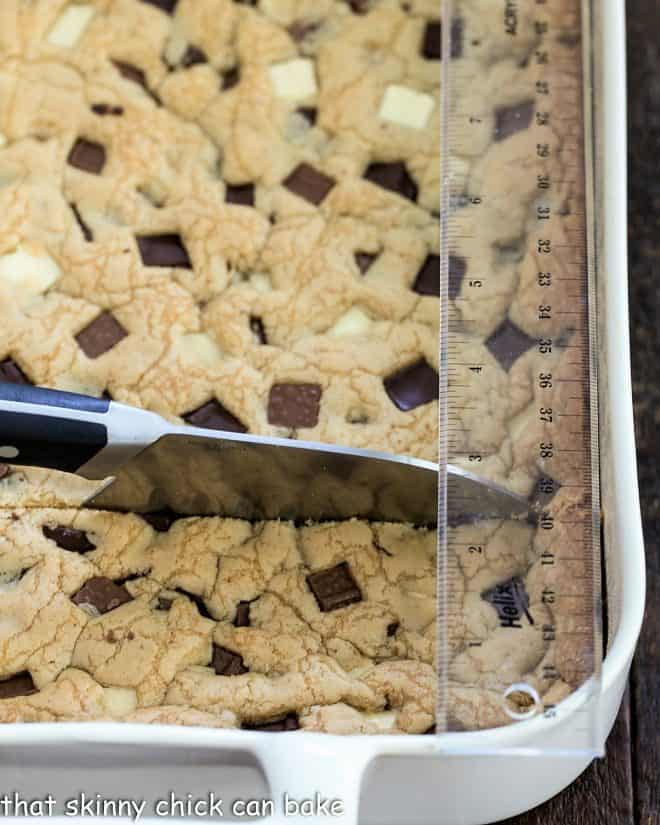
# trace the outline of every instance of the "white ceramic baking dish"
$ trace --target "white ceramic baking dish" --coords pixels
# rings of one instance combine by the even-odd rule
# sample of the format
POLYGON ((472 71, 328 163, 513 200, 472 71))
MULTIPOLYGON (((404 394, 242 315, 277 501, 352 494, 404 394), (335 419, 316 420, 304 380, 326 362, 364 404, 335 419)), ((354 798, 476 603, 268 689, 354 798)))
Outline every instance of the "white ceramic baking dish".
MULTIPOLYGON (((211 791, 225 800, 271 798, 278 803, 286 792, 293 799, 312 799, 317 791, 322 797, 342 800, 344 815, 307 817, 306 822, 338 821, 366 825, 432 825, 481 825, 520 813, 550 798, 572 782, 591 761, 588 755, 557 756, 529 755, 540 745, 551 746, 574 721, 583 699, 577 694, 568 699, 551 730, 543 720, 532 720, 498 730, 440 736, 344 737, 302 733, 281 734, 112 724, 12 725, 0 726, 0 794, 18 792, 24 800, 39 800, 50 792, 60 804, 85 792, 89 798, 146 800, 142 821, 154 816, 154 802, 173 791, 180 800, 205 800, 211 791), (468 745, 471 753, 459 754, 468 745)), ((645 589, 643 542, 637 488, 629 361, 626 262, 626 174, 624 0, 602 0, 603 64, 597 116, 604 172, 600 197, 602 316, 601 347, 604 363, 602 387, 603 483, 606 532, 610 639, 602 673, 602 693, 596 715, 606 733, 617 715, 642 620, 645 589)), ((298 821, 279 810, 266 821, 274 825, 298 821)), ((225 801, 225 821, 232 818, 225 801)), ((168 822, 191 821, 170 816, 168 822)), ((53 822, 73 821, 55 816, 53 822)))

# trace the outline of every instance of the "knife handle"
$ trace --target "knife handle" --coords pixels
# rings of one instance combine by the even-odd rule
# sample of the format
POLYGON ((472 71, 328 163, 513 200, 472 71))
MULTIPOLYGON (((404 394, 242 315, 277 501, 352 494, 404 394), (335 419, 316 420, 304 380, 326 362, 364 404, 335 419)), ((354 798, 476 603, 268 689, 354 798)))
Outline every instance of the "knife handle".
POLYGON ((26 465, 79 473, 88 478, 106 478, 125 460, 152 442, 163 429, 164 422, 158 416, 104 399, 26 385, 0 382, 0 460, 19 465, 26 465))

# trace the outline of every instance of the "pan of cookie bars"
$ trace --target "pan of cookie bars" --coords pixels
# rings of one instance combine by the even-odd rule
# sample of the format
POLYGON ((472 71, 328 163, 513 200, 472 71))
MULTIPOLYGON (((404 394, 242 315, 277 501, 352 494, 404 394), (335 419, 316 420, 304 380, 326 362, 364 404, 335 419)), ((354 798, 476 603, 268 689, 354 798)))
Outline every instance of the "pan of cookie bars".
MULTIPOLYGON (((0 8, 0 172, 3 224, 0 245, 2 379, 110 397, 196 426, 347 444, 434 459, 437 440, 437 299, 439 162, 436 137, 425 125, 438 90, 437 2, 231 2, 227 0, 100 0, 94 3, 7 0, 0 8)), ((432 736, 434 697, 435 537, 394 525, 251 525, 219 519, 179 519, 169 511, 144 518, 78 509, 90 490, 82 479, 3 465, 0 486, 2 557, 0 748, 4 789, 31 799, 51 791, 60 801, 84 793, 99 798, 158 799, 215 797, 341 800, 340 822, 478 824, 514 815, 556 794, 585 768, 589 757, 531 758, 541 733, 537 720, 504 726, 497 708, 457 706, 462 732, 432 736), (497 759, 475 755, 499 747, 511 754, 497 759)), ((644 607, 642 542, 636 486, 627 337, 623 8, 618 0, 604 2, 597 116, 602 177, 599 202, 602 463, 609 634, 598 713, 604 730, 611 726, 620 702, 644 607)), ((585 702, 579 690, 565 697, 556 732, 542 728, 546 744, 585 702)), ((491 7, 484 1, 463 24, 463 39, 491 7)), ((279 808, 269 822, 296 821, 279 808)))

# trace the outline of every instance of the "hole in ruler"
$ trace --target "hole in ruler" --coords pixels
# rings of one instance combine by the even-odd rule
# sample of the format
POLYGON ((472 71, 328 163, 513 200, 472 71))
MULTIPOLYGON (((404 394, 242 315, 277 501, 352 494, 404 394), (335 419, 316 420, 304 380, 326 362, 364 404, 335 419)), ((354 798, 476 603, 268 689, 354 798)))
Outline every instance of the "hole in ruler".
POLYGON ((19 451, 16 447, 10 446, 0 446, 0 458, 10 459, 14 459, 19 455, 19 451))
POLYGON ((512 719, 519 720, 523 720, 533 717, 542 707, 541 699, 537 691, 531 686, 525 683, 516 683, 508 687, 504 694, 504 707, 505 711, 512 719))

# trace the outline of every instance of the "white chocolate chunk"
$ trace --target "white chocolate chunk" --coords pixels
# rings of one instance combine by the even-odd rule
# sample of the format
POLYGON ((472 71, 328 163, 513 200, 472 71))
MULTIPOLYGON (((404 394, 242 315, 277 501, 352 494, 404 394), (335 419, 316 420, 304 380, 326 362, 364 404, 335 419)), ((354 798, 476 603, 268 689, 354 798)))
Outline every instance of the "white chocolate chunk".
POLYGON ((130 688, 109 687, 104 689, 103 696, 105 706, 111 717, 121 717, 126 715, 135 711, 137 707, 137 696, 135 690, 130 688))
POLYGON ((7 143, 7 138, 1 132, 0 134, 0 148, 3 148, 7 143))
POLYGON ((317 94, 317 86, 313 60, 299 58, 270 66, 270 73, 275 93, 278 97, 297 102, 303 101, 317 94))
POLYGON ((435 100, 431 96, 400 85, 389 85, 381 103, 379 117, 383 120, 408 128, 420 130, 425 128, 435 105, 435 100))
POLYGON ((0 257, 0 282, 10 286, 21 298, 31 298, 44 292, 60 278, 61 272, 56 262, 37 245, 24 245, 18 247, 14 252, 0 257))
POLYGON ((327 333, 334 337, 343 337, 361 335, 365 334, 369 329, 372 324, 371 319, 367 316, 365 312, 358 307, 353 307, 341 317, 327 333))
POLYGON ((216 343, 208 334, 202 333, 195 333, 182 336, 176 340, 174 347, 178 356, 183 360, 213 368, 222 357, 221 351, 216 343))
POLYGON ((72 48, 76 44, 94 15, 95 9, 91 4, 84 5, 72 5, 67 7, 56 21, 47 38, 48 42, 52 45, 65 48, 72 48))
POLYGON ((385 712, 373 713, 368 713, 364 714, 365 720, 376 728, 384 732, 392 730, 395 726, 396 718, 395 714, 390 711, 383 711, 385 712))
POLYGON ((255 273, 249 278, 249 282, 257 292, 264 293, 272 291, 272 286, 270 280, 266 275, 259 273, 255 273))

